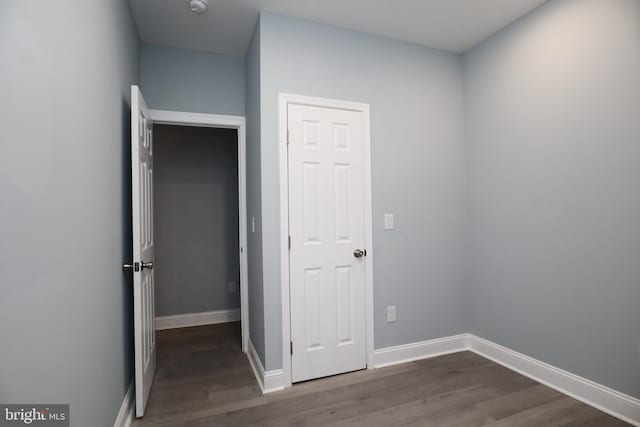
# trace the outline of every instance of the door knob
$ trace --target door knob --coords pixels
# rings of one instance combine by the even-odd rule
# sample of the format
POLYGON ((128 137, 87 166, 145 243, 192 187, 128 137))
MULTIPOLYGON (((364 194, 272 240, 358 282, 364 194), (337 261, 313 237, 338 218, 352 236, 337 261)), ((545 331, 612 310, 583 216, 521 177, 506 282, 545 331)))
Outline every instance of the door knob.
POLYGON ((141 262, 141 270, 148 269, 150 270, 153 269, 153 262, 141 262))
POLYGON ((366 250, 356 249, 355 249, 353 253, 354 257, 359 258, 366 256, 366 250))

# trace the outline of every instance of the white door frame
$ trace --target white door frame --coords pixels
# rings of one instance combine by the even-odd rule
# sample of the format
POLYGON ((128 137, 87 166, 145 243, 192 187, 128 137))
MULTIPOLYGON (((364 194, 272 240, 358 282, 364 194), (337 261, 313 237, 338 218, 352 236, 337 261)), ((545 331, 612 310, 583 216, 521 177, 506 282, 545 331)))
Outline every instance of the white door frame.
POLYGON ((245 117, 241 116, 221 115, 150 109, 150 113, 154 124, 169 124, 186 126, 209 127, 236 129, 238 134, 238 184, 239 196, 238 200, 239 208, 239 244, 240 278, 241 315, 242 350, 245 354, 248 350, 249 328, 248 276, 247 249, 246 178, 246 128, 245 117))
POLYGON ((280 232, 282 320, 282 344, 284 387, 292 386, 290 343, 291 339, 290 316, 290 275, 288 238, 289 234, 288 156, 287 144, 288 116, 288 105, 291 104, 339 109, 358 112, 362 114, 364 189, 364 204, 365 248, 368 254, 365 258, 366 324, 366 356, 368 369, 374 369, 374 331, 373 308, 373 250, 371 178, 370 109, 368 104, 338 100, 280 93, 279 98, 279 140, 280 206, 280 232))

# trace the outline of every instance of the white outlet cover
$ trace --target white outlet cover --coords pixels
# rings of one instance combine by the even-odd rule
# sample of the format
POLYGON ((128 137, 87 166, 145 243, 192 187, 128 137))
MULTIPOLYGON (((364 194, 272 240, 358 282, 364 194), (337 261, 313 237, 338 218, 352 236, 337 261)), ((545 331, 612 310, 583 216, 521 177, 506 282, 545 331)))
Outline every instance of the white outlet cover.
POLYGON ((391 213, 388 213, 384 214, 384 229, 387 230, 393 230, 394 228, 394 215, 391 213))
POLYGON ((397 311, 396 306, 388 306, 387 309, 387 322, 395 322, 397 318, 397 311))

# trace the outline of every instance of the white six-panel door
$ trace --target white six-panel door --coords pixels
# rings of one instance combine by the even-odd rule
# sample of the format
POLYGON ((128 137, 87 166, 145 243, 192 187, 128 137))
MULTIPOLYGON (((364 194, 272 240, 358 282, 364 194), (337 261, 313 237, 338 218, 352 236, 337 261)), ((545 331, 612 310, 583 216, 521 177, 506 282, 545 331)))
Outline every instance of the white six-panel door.
POLYGON ((292 381, 296 382, 366 368, 366 318, 365 263, 364 248, 365 238, 363 120, 361 112, 292 104, 288 105, 289 211, 290 255, 290 311, 292 351, 292 381))
POLYGON ((134 85, 131 92, 132 156, 132 211, 133 233, 133 251, 134 269, 133 273, 134 313, 134 322, 136 417, 142 417, 148 400, 155 372, 156 360, 154 285, 153 263, 154 259, 153 216, 153 152, 152 123, 150 115, 139 88, 134 85))

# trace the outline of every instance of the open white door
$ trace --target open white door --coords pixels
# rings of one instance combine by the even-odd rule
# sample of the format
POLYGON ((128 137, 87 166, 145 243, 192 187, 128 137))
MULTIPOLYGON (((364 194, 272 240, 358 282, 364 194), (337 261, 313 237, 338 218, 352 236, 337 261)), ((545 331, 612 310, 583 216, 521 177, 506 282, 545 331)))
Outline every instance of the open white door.
POLYGON ((154 259, 153 216, 153 160, 152 121, 146 105, 138 86, 133 85, 131 93, 132 157, 132 201, 133 247, 134 323, 135 362, 136 417, 142 417, 148 400, 156 366, 156 357, 154 283, 153 265, 154 259))

